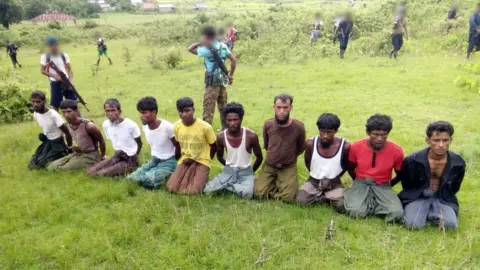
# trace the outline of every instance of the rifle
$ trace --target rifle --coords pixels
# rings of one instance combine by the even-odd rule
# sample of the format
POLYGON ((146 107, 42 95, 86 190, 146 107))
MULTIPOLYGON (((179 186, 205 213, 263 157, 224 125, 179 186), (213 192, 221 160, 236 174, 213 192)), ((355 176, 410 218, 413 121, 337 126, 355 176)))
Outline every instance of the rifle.
POLYGON ((61 82, 66 86, 68 90, 66 91, 72 91, 78 99, 80 103, 84 106, 87 111, 89 111, 86 105, 86 103, 80 95, 74 86, 71 82, 67 77, 65 73, 60 70, 51 60, 49 64, 49 68, 50 67, 60 76, 62 80, 61 82))
MULTIPOLYGON (((224 62, 222 61, 220 57, 217 53, 213 47, 209 47, 209 49, 211 52, 215 62, 220 68, 223 73, 229 78, 228 75, 229 73, 227 67, 226 67, 224 62)), ((230 79, 228 79, 229 81, 230 83, 230 79)), ((220 46, 222 46, 221 44, 220 46)), ((220 48, 221 50, 221 47, 220 48)))

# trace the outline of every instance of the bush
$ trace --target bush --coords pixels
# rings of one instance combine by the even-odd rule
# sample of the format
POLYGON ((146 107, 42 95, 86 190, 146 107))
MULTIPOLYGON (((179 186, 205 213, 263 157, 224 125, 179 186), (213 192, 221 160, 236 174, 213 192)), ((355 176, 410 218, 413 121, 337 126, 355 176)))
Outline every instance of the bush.
POLYGON ((94 14, 90 14, 88 17, 88 18, 95 19, 99 19, 100 17, 101 16, 97 13, 92 13, 94 14))
POLYGON ((62 27, 61 24, 57 21, 51 21, 53 22, 49 22, 47 26, 48 26, 49 29, 55 29, 59 30, 63 28, 62 27))
POLYGON ((83 26, 84 29, 92 29, 98 27, 97 21, 96 23, 94 20, 89 20, 91 19, 87 20, 86 20, 83 26))
POLYGON ((133 56, 133 55, 129 48, 127 47, 129 46, 124 46, 123 49, 123 54, 122 56, 125 62, 127 63, 131 62, 131 60, 133 56))
POLYGON ((0 84, 0 123, 13 123, 23 121, 31 118, 30 107, 30 92, 22 89, 20 85, 21 79, 13 70, 8 68, 6 69, 0 70, 0 78, 2 82, 0 84))
POLYGON ((182 60, 180 51, 178 49, 174 48, 171 48, 166 54, 161 57, 162 61, 165 62, 166 66, 169 68, 175 68, 179 65, 182 60))

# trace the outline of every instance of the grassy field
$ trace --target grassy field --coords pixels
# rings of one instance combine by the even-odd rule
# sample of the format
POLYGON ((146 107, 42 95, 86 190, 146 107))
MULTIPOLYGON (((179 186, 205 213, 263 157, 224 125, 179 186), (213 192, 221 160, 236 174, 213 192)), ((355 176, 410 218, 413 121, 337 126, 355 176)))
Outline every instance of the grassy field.
MULTIPOLYGON (((295 96, 293 117, 305 122, 308 136, 316 135, 315 119, 323 112, 337 113, 343 122, 338 135, 354 141, 365 137, 364 122, 373 113, 386 113, 394 118, 394 128, 389 138, 402 146, 407 154, 424 146, 424 132, 427 124, 435 119, 452 121, 456 129, 452 148, 463 155, 467 163, 467 173, 460 194, 460 227, 458 231, 443 233, 434 228, 411 232, 398 225, 388 225, 378 218, 355 220, 336 214, 328 207, 301 207, 273 201, 245 201, 230 195, 216 197, 198 196, 187 197, 168 194, 164 190, 152 191, 129 185, 122 179, 89 179, 84 172, 66 173, 29 172, 25 166, 38 143, 36 137, 40 130, 35 122, 0 126, 0 269, 53 269, 64 268, 87 269, 316 269, 477 269, 480 262, 480 192, 478 159, 480 155, 479 94, 456 88, 452 81, 463 72, 456 67, 465 61, 456 56, 422 55, 402 55, 398 63, 387 59, 349 56, 343 61, 336 58, 316 59, 303 64, 253 66, 240 62, 235 83, 229 90, 229 101, 240 101, 246 108, 245 125, 261 134, 263 121, 273 116, 273 95, 287 91, 295 96), (324 241, 324 231, 332 215, 337 225, 335 242, 324 241)), ((185 53, 181 67, 166 73, 151 68, 146 59, 150 48, 142 47, 137 40, 108 42, 109 52, 114 62, 110 67, 103 58, 98 75, 92 75, 92 65, 97 60, 94 46, 65 47, 71 58, 77 87, 87 101, 90 111, 82 113, 100 125, 104 118, 102 104, 106 98, 117 97, 123 104, 123 115, 140 123, 135 107, 137 100, 146 95, 155 95, 160 105, 159 116, 173 122, 178 119, 174 102, 178 97, 191 96, 197 103, 197 116, 201 116, 201 105, 203 72, 201 62, 185 53), (122 61, 122 47, 127 44, 133 51, 132 63, 122 61)), ((25 67, 19 71, 32 88, 48 91, 48 80, 40 74, 38 50, 25 48, 20 51, 19 60, 25 67)), ((299 174, 302 182, 309 174, 299 158, 299 174)), ((149 151, 148 145, 141 153, 141 161, 148 161, 149 151)), ((210 177, 222 170, 219 163, 215 161, 210 177)), ((4 56, 1 65, 11 65, 4 56)), ((219 128, 218 113, 213 128, 219 128)), ((346 176, 343 180, 348 185, 352 181, 346 176)), ((108 154, 113 153, 109 142, 108 154)))

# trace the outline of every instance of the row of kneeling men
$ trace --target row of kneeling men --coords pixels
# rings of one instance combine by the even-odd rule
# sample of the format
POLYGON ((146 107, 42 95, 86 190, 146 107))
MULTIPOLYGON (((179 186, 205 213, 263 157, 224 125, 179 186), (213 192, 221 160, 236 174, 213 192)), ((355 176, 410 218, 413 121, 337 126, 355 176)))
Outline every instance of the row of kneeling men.
POLYGON ((107 117, 103 124, 105 137, 112 142, 115 153, 109 158, 105 157, 105 142, 102 134, 94 123, 81 117, 76 101, 64 100, 60 107, 67 124, 56 111, 45 107, 45 94, 37 90, 31 94, 35 118, 44 132, 40 135, 41 143, 29 164, 30 169, 47 167, 51 171, 87 169, 87 175, 111 177, 126 175, 127 179, 137 182, 144 187, 154 189, 160 187, 167 179, 166 188, 169 192, 183 194, 212 194, 223 191, 230 191, 250 200, 254 195, 260 198, 270 198, 307 205, 316 204, 331 204, 339 211, 354 217, 365 217, 371 215, 384 216, 387 222, 403 221, 408 227, 419 228, 431 223, 450 228, 458 227, 458 203, 456 195, 460 188, 465 172, 465 162, 460 156, 448 150, 455 130, 450 123, 442 121, 432 123, 427 127, 426 140, 428 147, 405 158, 401 147, 386 139, 393 127, 390 116, 378 114, 371 116, 366 123, 367 138, 351 143, 336 136, 341 121, 335 114, 325 113, 318 118, 317 125, 320 134, 306 141, 304 123, 290 117, 294 97, 284 94, 274 97, 275 118, 264 121, 263 136, 266 159, 265 163, 257 134, 242 125, 244 110, 242 104, 231 102, 221 109, 227 128, 216 135, 210 124, 196 118, 193 99, 187 97, 177 100, 176 105, 180 119, 173 124, 157 117, 158 105, 154 97, 143 97, 137 104, 146 139, 150 146, 152 158, 149 162, 139 167, 138 155, 142 147, 141 132, 135 121, 121 117, 121 105, 117 99, 108 99, 104 104, 104 110, 107 117), (306 166, 310 173, 306 182, 299 189, 297 175, 297 158, 304 152, 306 166), (225 166, 223 171, 208 182, 211 163, 214 155, 225 166), (340 178, 347 171, 354 181, 350 188, 344 188, 340 178), (404 189, 397 195, 391 188, 399 181, 404 189), (253 175, 261 165, 261 170, 256 180, 253 175), (252 165, 252 153, 256 158, 252 165))

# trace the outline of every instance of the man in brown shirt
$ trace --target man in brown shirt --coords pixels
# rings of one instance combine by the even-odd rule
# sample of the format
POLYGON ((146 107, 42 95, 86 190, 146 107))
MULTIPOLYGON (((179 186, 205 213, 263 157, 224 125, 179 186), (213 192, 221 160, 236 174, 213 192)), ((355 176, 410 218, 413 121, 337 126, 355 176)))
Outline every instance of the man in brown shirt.
POLYGON ((304 124, 297 120, 290 118, 290 111, 292 110, 293 96, 286 94, 281 94, 274 98, 275 119, 269 119, 265 121, 263 132, 264 142, 264 146, 267 151, 267 157, 260 174, 255 183, 255 194, 260 197, 278 199, 289 202, 294 201, 298 189, 297 168, 296 164, 297 158, 304 150, 305 134, 304 124))

